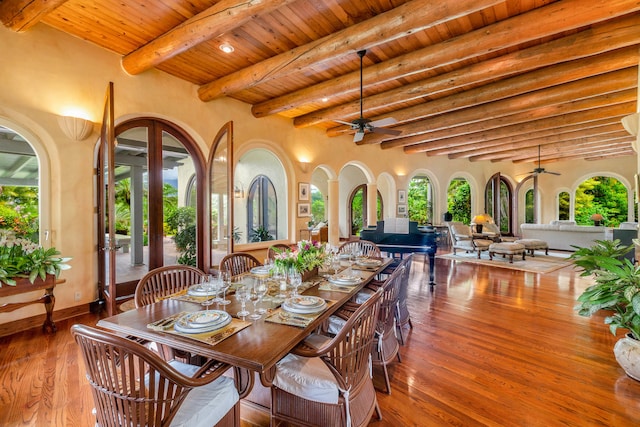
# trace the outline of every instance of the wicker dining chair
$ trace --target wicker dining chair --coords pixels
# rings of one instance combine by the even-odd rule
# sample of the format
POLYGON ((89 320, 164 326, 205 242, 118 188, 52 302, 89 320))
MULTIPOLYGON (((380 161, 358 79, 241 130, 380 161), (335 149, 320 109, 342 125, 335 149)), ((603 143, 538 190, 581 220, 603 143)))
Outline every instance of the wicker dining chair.
POLYGON ((380 290, 351 314, 341 331, 333 338, 317 334, 313 334, 277 363, 271 391, 271 420, 273 426, 282 421, 295 425, 314 426, 364 426, 368 424, 374 412, 382 419, 376 398, 376 393, 370 373, 369 356, 374 339, 382 290, 380 290))
POLYGON ((140 279, 136 287, 134 299, 136 308, 142 307, 151 304, 178 292, 187 289, 189 286, 200 283, 206 275, 204 272, 197 268, 186 265, 169 265, 156 268, 151 270, 140 279))
POLYGON ((267 257, 270 260, 274 260, 276 255, 282 251, 291 249, 291 246, 286 244, 280 243, 279 244, 275 244, 271 246, 268 248, 267 257))
POLYGON ((364 256, 375 258, 381 258, 381 252, 378 246, 373 242, 366 240, 354 240, 352 241, 348 241, 342 244, 338 249, 338 254, 347 253, 360 253, 364 256))
POLYGON ((232 278, 249 272, 252 268, 263 265, 259 260, 249 253, 237 252, 224 256, 220 263, 219 267, 221 271, 228 271, 232 278))
POLYGON ((240 399, 233 379, 221 375, 228 369, 229 365, 213 361, 202 367, 190 365, 174 361, 168 363, 143 346, 126 338, 98 329, 83 325, 73 325, 71 333, 80 347, 86 370, 86 376, 91 386, 97 421, 96 425, 100 427, 133 426, 182 426, 186 427, 223 426, 240 426, 240 399))

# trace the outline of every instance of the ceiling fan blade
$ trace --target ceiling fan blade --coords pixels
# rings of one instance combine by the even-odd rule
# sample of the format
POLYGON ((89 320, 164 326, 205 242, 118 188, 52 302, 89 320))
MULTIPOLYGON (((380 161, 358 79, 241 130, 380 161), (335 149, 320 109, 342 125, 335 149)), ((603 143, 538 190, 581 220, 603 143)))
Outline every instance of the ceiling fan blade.
POLYGON ((369 129, 374 133, 390 135, 392 135, 396 136, 401 134, 402 133, 400 130, 390 129, 378 127, 373 127, 369 129))
POLYGON ((382 119, 373 121, 372 120, 369 124, 370 126, 375 127, 383 127, 398 123, 396 119, 392 117, 382 119))
POLYGON ((344 124, 342 125, 352 126, 354 125, 353 122, 349 122, 347 121, 334 119, 333 121, 337 123, 344 124))
POLYGON ((557 172, 547 171, 544 172, 550 174, 558 176, 562 175, 561 174, 557 172))
POLYGON ((364 137, 365 132, 362 130, 358 130, 354 135, 353 142, 361 142, 364 137))

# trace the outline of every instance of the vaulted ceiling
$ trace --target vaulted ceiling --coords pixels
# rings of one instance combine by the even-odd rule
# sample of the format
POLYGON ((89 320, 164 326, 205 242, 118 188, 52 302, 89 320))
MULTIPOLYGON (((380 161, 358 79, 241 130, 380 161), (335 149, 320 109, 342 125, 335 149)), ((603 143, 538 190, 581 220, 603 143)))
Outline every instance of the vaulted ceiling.
POLYGON ((589 160, 634 155, 632 139, 620 123, 621 118, 636 111, 640 32, 640 1, 636 0, 274 0, 130 0, 1 0, 0 17, 5 26, 17 32, 28 31, 34 25, 48 25, 121 55, 123 68, 134 76, 153 67, 199 86, 198 95, 202 103, 226 96, 251 104, 256 119, 277 114, 291 119, 294 127, 321 126, 330 137, 355 132, 349 123, 362 115, 368 120, 395 119, 384 133, 366 132, 359 144, 377 144, 381 150, 404 150, 407 154, 496 161, 537 162, 539 151, 542 163, 577 158, 589 160), (357 51, 367 50, 362 60, 362 87, 360 77, 360 60, 357 51), (233 53, 222 52, 222 45, 233 46, 233 53))

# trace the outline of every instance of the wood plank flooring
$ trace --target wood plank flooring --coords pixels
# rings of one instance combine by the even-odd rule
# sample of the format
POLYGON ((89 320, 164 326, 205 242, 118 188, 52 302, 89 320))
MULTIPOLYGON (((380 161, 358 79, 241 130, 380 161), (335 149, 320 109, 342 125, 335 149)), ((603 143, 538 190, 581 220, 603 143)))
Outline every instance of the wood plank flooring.
MULTIPOLYGON (((615 361, 612 351, 616 339, 602 322, 603 316, 589 319, 578 316, 573 310, 575 299, 589 283, 569 267, 544 275, 438 260, 436 270, 437 285, 433 294, 425 283, 421 261, 414 263, 410 293, 410 306, 414 329, 408 333, 405 346, 401 348, 402 362, 391 367, 392 391, 390 395, 379 393, 378 398, 384 417, 382 421, 372 420, 370 426, 623 426, 640 425, 640 383, 627 377, 615 361)), ((96 324, 96 315, 87 315, 76 319, 58 322, 58 334, 43 336, 39 329, 0 338, 0 426, 91 426, 95 422, 91 412, 93 404, 77 349, 68 332, 70 326, 77 322, 96 324)))

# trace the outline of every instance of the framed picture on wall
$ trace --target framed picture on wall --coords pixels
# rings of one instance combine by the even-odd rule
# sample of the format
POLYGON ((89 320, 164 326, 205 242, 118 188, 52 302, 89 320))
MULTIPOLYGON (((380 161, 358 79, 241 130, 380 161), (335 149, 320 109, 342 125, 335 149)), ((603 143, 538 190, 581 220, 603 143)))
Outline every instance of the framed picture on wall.
POLYGON ((306 217, 311 216, 310 208, 310 204, 308 203, 298 203, 297 208, 298 206, 298 217, 306 217))
POLYGON ((399 190, 398 193, 398 202, 399 204, 403 204, 406 203, 406 194, 405 190, 399 190))
POLYGON ((404 204, 399 204, 397 207, 397 215, 398 217, 402 217, 406 216, 407 212, 407 206, 404 204))
POLYGON ((306 201, 310 200, 310 194, 309 196, 310 188, 310 184, 308 183, 299 183, 299 190, 298 199, 302 201, 306 201))

